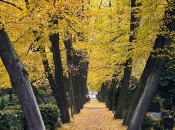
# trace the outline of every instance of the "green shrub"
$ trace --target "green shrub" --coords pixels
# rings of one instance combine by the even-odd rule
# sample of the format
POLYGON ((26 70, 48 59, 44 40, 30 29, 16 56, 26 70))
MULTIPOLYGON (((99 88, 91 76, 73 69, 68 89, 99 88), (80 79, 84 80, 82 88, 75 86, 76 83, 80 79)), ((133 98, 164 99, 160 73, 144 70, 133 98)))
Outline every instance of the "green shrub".
MULTIPOLYGON (((21 108, 20 106, 11 106, 2 111, 0 111, 0 130, 5 130, 9 129, 16 130, 26 130, 27 128, 26 121, 22 115, 21 108)), ((60 114, 60 113, 57 106, 52 104, 46 104, 42 105, 39 105, 39 107, 45 126, 47 130, 54 130, 60 126, 59 120, 60 114)))
POLYGON ((142 126, 142 130, 151 130, 152 125, 153 121, 153 119, 151 117, 147 116, 145 116, 142 126))
POLYGON ((3 110, 5 111, 0 111, 0 130, 22 130, 21 114, 21 111, 19 110, 3 110))
POLYGON ((164 130, 162 123, 162 120, 155 120, 148 116, 145 116, 142 126, 142 130, 164 130))
POLYGON ((164 130, 164 128, 162 124, 162 120, 154 120, 152 125, 154 126, 152 126, 154 130, 164 130))
POLYGON ((3 110, 4 109, 6 105, 5 100, 6 99, 2 98, 0 104, 0 110, 3 110))
POLYGON ((174 111, 172 109, 172 112, 171 110, 169 114, 172 116, 174 115, 174 111))
POLYGON ((47 104, 45 105, 41 105, 39 106, 42 117, 45 125, 46 129, 52 130, 56 129, 59 125, 59 121, 58 120, 60 116, 60 113, 57 106, 52 104, 47 104))
POLYGON ((44 99, 45 103, 50 104, 56 104, 56 100, 55 100, 54 96, 51 95, 51 96, 44 97, 44 99))
POLYGON ((44 97, 47 96, 47 91, 40 88, 37 89, 37 90, 40 95, 40 96, 44 97))

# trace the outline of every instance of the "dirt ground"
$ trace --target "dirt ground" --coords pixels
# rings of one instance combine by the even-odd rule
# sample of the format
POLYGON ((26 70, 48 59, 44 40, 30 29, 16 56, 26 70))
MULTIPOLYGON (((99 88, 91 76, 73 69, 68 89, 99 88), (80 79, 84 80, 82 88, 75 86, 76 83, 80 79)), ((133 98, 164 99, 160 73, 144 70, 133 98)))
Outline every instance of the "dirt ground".
POLYGON ((71 119, 71 123, 69 124, 62 125, 62 127, 57 130, 126 130, 126 127, 125 127, 121 125, 122 121, 123 120, 115 120, 113 119, 113 115, 112 111, 109 111, 106 107, 104 103, 101 103, 95 99, 92 99, 91 101, 85 104, 83 109, 81 110, 80 114, 74 115, 75 116, 71 119))

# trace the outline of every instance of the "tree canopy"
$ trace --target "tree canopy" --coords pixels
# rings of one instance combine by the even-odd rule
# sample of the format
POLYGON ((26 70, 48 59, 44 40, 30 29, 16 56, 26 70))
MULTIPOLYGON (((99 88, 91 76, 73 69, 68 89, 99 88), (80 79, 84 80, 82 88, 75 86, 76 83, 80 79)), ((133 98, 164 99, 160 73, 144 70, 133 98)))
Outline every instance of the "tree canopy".
MULTIPOLYGON (((88 54, 86 58, 89 60, 88 77, 88 85, 92 85, 94 89, 98 90, 104 81, 111 80, 115 71, 122 72, 124 66, 122 65, 128 57, 132 56, 133 60, 133 70, 132 75, 139 77, 149 53, 152 51, 152 47, 157 34, 160 30, 160 27, 165 7, 168 3, 164 0, 156 0, 150 1, 144 0, 140 1, 142 4, 137 15, 141 22, 140 25, 134 34, 137 40, 131 45, 128 41, 129 37, 132 33, 129 28, 130 24, 130 1, 126 1, 118 0, 120 1, 111 0, 109 1, 105 0, 99 1, 95 0, 83 1, 65 1, 61 0, 57 1, 47 0, 43 0, 39 1, 31 0, 27 2, 18 0, 14 1, 10 0, 8 1, 0 1, 0 28, 5 28, 11 40, 21 59, 29 73, 30 80, 38 85, 46 85, 48 84, 45 78, 44 71, 42 65, 42 58, 36 50, 38 46, 45 46, 46 48, 47 56, 50 61, 51 65, 53 64, 52 57, 50 50, 51 45, 48 36, 56 32, 60 32, 60 39, 61 43, 66 39, 67 39, 71 36, 73 40, 73 47, 77 50, 85 50, 88 54), (51 21, 58 17, 58 25, 54 25, 51 21), (36 40, 37 37, 41 37, 38 43, 36 40), (131 47, 132 51, 128 52, 131 47)), ((7 72, 0 61, 1 84, 1 87, 11 87, 7 72)), ((67 74, 68 70, 66 66, 65 51, 63 44, 61 44, 62 59, 65 75, 67 74)), ((118 78, 121 79, 123 74, 119 73, 118 78)), ((137 11, 137 8, 133 9, 137 11)))

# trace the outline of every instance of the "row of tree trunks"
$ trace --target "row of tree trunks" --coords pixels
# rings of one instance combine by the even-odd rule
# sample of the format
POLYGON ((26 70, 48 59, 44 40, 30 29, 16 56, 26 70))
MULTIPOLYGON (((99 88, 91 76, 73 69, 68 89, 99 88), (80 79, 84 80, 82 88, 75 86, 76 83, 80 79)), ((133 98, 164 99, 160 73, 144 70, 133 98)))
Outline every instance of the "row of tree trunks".
POLYGON ((70 37, 69 39, 64 41, 64 44, 67 51, 67 62, 68 66, 70 73, 69 71, 70 83, 71 83, 70 88, 72 96, 72 101, 70 101, 74 104, 72 104, 73 108, 73 114, 78 114, 83 107, 83 106, 86 101, 87 88, 86 84, 87 80, 87 76, 88 62, 84 60, 86 55, 84 52, 80 51, 75 51, 73 48, 72 44, 72 40, 70 37))
POLYGON ((88 63, 87 61, 83 61, 83 57, 80 57, 80 61, 79 61, 80 63, 79 64, 77 76, 77 83, 78 89, 80 93, 79 92, 80 104, 80 109, 82 109, 84 104, 86 103, 86 97, 85 99, 87 92, 86 93, 87 88, 86 90, 87 75, 88 63))
POLYGON ((28 129, 31 130, 45 130, 45 128, 40 112, 30 83, 28 79, 28 74, 16 53, 12 45, 11 44, 9 39, 8 36, 4 30, 5 29, 1 29, 0 32, 0 56, 2 60, 2 61, 6 68, 9 74, 12 85, 14 88, 15 92, 17 95, 19 99, 22 109, 24 116, 27 122, 28 129))
MULTIPOLYGON (((138 102, 133 115, 130 121, 129 125, 128 130, 140 130, 141 128, 141 123, 139 122, 143 122, 144 117, 147 111, 148 107, 155 92, 163 70, 164 70, 164 66, 167 61, 166 58, 162 58, 156 57, 156 60, 153 66, 151 67, 153 68, 151 73, 150 74, 149 78, 143 79, 147 81, 141 96, 139 102, 138 102)), ((168 5, 165 11, 164 18, 163 17, 164 23, 164 24, 167 28, 167 33, 164 35, 158 35, 156 39, 155 44, 160 44, 158 45, 162 48, 168 47, 170 44, 174 42, 171 36, 175 34, 170 34, 175 31, 175 18, 173 17, 175 14, 175 10, 174 8, 175 4, 175 0, 170 0, 172 1, 168 1, 168 5)), ((155 55, 162 54, 167 54, 167 53, 166 49, 161 51, 157 54, 155 55)), ((161 30, 164 31, 166 30, 161 30)))
POLYGON ((72 103, 73 109, 73 114, 78 114, 80 111, 80 107, 79 100, 80 102, 79 92, 78 94, 79 90, 76 88, 78 88, 77 85, 77 80, 76 69, 74 64, 75 60, 74 58, 76 57, 74 57, 75 53, 74 50, 72 46, 72 40, 70 37, 69 39, 64 41, 64 44, 67 51, 66 53, 67 55, 67 61, 68 67, 70 71, 69 73, 69 77, 71 85, 70 88, 71 86, 72 101, 73 105, 72 103))
POLYGON ((102 85, 100 92, 100 94, 101 100, 99 101, 106 103, 106 99, 108 86, 103 82, 102 85))

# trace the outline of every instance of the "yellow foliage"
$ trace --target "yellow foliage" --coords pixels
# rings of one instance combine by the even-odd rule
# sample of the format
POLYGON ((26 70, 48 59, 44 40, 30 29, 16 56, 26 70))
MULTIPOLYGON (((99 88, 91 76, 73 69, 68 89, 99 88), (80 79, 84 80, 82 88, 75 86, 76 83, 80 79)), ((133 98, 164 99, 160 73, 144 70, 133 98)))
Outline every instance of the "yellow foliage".
MULTIPOLYGON (((5 28, 14 47, 29 73, 29 77, 31 81, 39 80, 40 83, 46 82, 44 72, 41 55, 37 52, 34 53, 29 49, 32 44, 36 48, 40 46, 46 47, 47 58, 48 58, 52 71, 54 71, 53 66, 52 54, 50 51, 50 46, 49 36, 54 33, 59 33, 61 53, 64 72, 66 76, 68 71, 67 66, 65 49, 63 43, 64 40, 70 37, 68 33, 72 35, 74 49, 86 51, 88 54, 86 59, 89 61, 88 78, 88 84, 93 84, 93 85, 97 91, 101 86, 102 82, 113 79, 112 78, 114 71, 122 72, 123 68, 121 66, 129 57, 133 57, 133 66, 137 66, 137 69, 133 69, 132 75, 139 76, 144 66, 145 61, 152 50, 152 47, 156 37, 160 30, 159 29, 162 24, 162 18, 164 13, 166 2, 165 0, 148 0, 136 1, 141 3, 137 16, 140 20, 139 26, 135 32, 130 32, 130 23, 131 11, 137 8, 131 8, 130 1, 116 0, 118 1, 112 0, 111 1, 105 0, 102 1, 94 0, 83 1, 79 0, 74 1, 72 0, 60 0, 55 2, 52 0, 30 0, 28 4, 24 1, 18 0, 8 0, 9 4, 4 1, 0 1, 0 29, 5 28), (136 40, 129 44, 129 37, 131 34, 135 34, 136 40), (58 19, 58 24, 54 24, 54 19, 58 19), (40 37, 39 41, 35 40, 40 37), (132 48, 132 51, 127 50, 132 48)), ((1 62, 0 63, 0 73, 3 73, 2 79, 0 85, 6 87, 10 87, 10 82, 6 71, 1 62)), ((123 73, 119 73, 118 78, 121 79, 123 73)))

